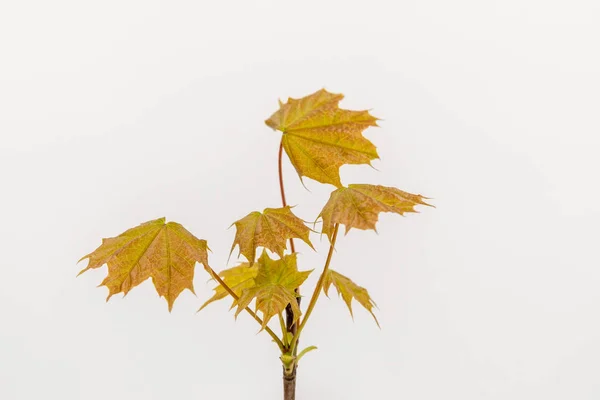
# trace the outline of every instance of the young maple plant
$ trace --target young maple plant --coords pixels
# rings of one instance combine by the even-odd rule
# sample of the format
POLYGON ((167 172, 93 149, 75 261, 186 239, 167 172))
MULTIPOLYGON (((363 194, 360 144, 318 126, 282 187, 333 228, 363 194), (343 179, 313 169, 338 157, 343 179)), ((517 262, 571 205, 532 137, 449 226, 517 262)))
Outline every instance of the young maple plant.
POLYGON ((330 267, 340 225, 344 225, 346 234, 351 228, 375 230, 379 212, 400 213, 416 212, 415 205, 431 206, 424 201, 426 197, 405 192, 396 188, 369 184, 342 185, 338 170, 344 164, 368 164, 379 158, 375 146, 361 134, 366 128, 377 125, 377 119, 367 111, 352 111, 339 108, 338 104, 343 98, 343 94, 333 94, 323 89, 300 99, 289 98, 286 104, 279 102, 279 109, 265 121, 267 126, 282 132, 278 157, 278 168, 282 207, 255 211, 234 222, 236 232, 230 255, 237 245, 246 262, 218 273, 209 265, 207 241, 197 238, 180 224, 160 218, 143 223, 115 237, 104 239, 98 248, 80 260, 88 259, 88 266, 78 274, 107 264, 108 274, 101 284, 109 289, 107 301, 113 295, 121 292, 125 295, 134 287, 151 277, 159 296, 166 298, 170 312, 178 295, 186 288, 193 292, 194 266, 199 262, 218 285, 213 296, 201 306, 200 310, 215 301, 231 296, 236 317, 244 311, 260 324, 260 330, 267 333, 280 350, 283 369, 284 400, 295 400, 296 374, 300 359, 315 346, 298 351, 299 340, 322 291, 327 296, 332 284, 352 314, 353 298, 374 316, 375 322, 379 324, 373 312, 374 303, 367 290, 330 267), (321 232, 316 232, 305 225, 304 220, 296 216, 286 202, 282 171, 282 155, 284 149, 301 180, 304 176, 335 187, 316 220, 322 220, 321 232), (313 270, 298 271, 294 239, 299 239, 314 250, 310 240, 310 233, 324 233, 330 242, 327 257, 305 311, 301 310, 300 289, 313 270), (269 325, 274 320, 282 334, 275 334, 276 329, 269 325), (259 247, 263 251, 256 257, 259 247))

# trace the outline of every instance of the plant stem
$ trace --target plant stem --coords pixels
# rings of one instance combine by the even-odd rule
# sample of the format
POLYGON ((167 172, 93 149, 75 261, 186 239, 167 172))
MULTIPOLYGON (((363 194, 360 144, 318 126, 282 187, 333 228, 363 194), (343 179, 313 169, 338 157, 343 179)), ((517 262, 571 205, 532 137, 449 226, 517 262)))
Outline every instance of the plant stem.
MULTIPOLYGON (((283 142, 283 136, 279 146, 278 159, 278 167, 279 183, 281 196, 283 207, 286 207, 287 205, 284 187, 283 177, 282 164, 283 142)), ((293 254, 295 252, 295 248, 293 238, 290 238, 290 247, 293 254)))
MULTIPOLYGON (((236 301, 240 299, 235 293, 220 277, 210 266, 205 266, 205 270, 222 286, 236 301)), ((267 326, 263 329, 270 335, 283 353, 285 352, 285 347, 283 343, 275 333, 267 326)), ((262 327, 263 323, 261 318, 253 311, 248 307, 244 308, 262 327)))
POLYGON ((283 375, 284 396, 284 400, 295 400, 296 378, 296 367, 294 367, 292 374, 288 375, 283 375))
POLYGON ((335 244, 339 227, 339 224, 335 223, 329 250, 324 268, 322 273, 318 281, 305 314, 303 317, 299 327, 290 344, 293 351, 295 351, 297 347, 297 343, 301 332, 306 324, 316 304, 318 298, 322 289, 326 274, 329 270, 329 267, 334 249, 335 244))
MULTIPOLYGON (((294 363, 293 369, 291 374, 286 374, 285 367, 284 370, 283 376, 284 394, 284 400, 295 400, 296 379, 297 373, 297 365, 294 363)), ((296 344, 298 343, 298 338, 299 334, 297 321, 295 323, 295 317, 290 303, 286 307, 286 326, 287 332, 293 333, 292 334, 296 344)), ((283 135, 280 144, 278 154, 278 166, 279 184, 283 208, 287 206, 284 186, 282 166, 283 140, 283 135)), ((301 301, 299 288, 295 288, 294 290, 296 294, 298 307, 300 308, 301 301)), ((289 238, 291 253, 295 253, 295 248, 293 238, 289 238)), ((292 347, 292 355, 296 357, 297 351, 297 347, 292 347)), ((286 346, 290 346, 290 344, 286 340, 286 346)), ((284 333, 284 339, 286 334, 284 333)))
MULTIPOLYGON (((280 142, 278 154, 278 167, 279 183, 281 196, 283 207, 287 207, 284 185, 282 165, 283 143, 283 136, 280 142)), ((292 335, 296 335, 297 331, 297 323, 294 322, 295 320, 292 308, 290 304, 286 305, 286 321, 287 331, 292 333, 292 335)), ((295 288, 294 292, 295 291, 297 298, 298 307, 300 307, 301 300, 300 295, 299 288, 295 288)), ((291 252, 295 254, 295 247, 294 243, 293 238, 289 238, 291 252)))
POLYGON ((284 347, 286 347, 287 348, 289 344, 288 342, 286 325, 283 318, 281 311, 278 315, 282 333, 282 337, 284 345, 284 347))

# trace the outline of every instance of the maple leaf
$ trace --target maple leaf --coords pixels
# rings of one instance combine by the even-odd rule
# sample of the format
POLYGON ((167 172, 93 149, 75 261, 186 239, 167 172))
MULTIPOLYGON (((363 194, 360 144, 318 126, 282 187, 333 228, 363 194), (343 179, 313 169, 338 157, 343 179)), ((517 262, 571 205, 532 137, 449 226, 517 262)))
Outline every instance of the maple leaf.
POLYGON ((347 277, 334 271, 329 269, 324 277, 323 286, 323 290, 326 296, 329 298, 328 291, 332 283, 346 304, 353 319, 352 301, 353 297, 357 301, 366 309, 370 312, 379 328, 379 323, 372 310, 375 305, 368 292, 365 288, 359 286, 347 277))
MULTIPOLYGON (((232 291, 239 297, 244 289, 253 287, 255 285, 254 278, 257 276, 258 268, 256 264, 250 266, 249 263, 242 263, 239 265, 222 271, 218 274, 232 291)), ((219 285, 214 288, 215 294, 200 307, 199 311, 206 307, 209 304, 213 302, 225 298, 230 294, 227 291, 222 285, 219 285)))
POLYGON ((305 281, 312 270, 299 272, 297 268, 296 259, 296 253, 284 256, 280 259, 276 260, 271 259, 264 250, 262 254, 257 261, 258 272, 254 279, 255 285, 249 288, 244 289, 240 297, 234 304, 238 306, 235 315, 236 316, 249 305, 252 300, 256 297, 256 309, 263 313, 263 324, 261 330, 265 327, 270 319, 274 316, 284 311, 287 305, 290 304, 296 321, 301 313, 296 300, 297 295, 293 290, 297 288, 305 281))
POLYGON ((335 223, 344 224, 346 228, 346 235, 351 228, 376 230, 376 224, 379 212, 393 212, 402 215, 408 212, 418 212, 413 208, 417 204, 431 206, 423 201, 426 197, 405 192, 393 187, 387 187, 379 185, 361 184, 351 184, 347 187, 339 188, 332 192, 328 201, 317 218, 322 218, 323 224, 322 231, 331 239, 335 223))
POLYGON ((338 103, 345 97, 341 94, 334 94, 322 89, 314 93, 299 99, 289 98, 286 104, 280 103, 280 109, 265 121, 268 126, 283 133, 282 144, 290 160, 300 177, 306 176, 322 183, 326 183, 341 187, 339 168, 345 164, 370 164, 371 160, 379 158, 375 146, 361 134, 368 126, 377 126, 377 118, 369 114, 368 110, 360 111, 353 111, 338 108, 338 103))
POLYGON ((281 208, 266 208, 262 213, 257 211, 249 214, 243 218, 233 223, 236 227, 236 235, 230 253, 234 250, 235 246, 239 245, 240 253, 246 257, 250 264, 253 264, 256 256, 256 248, 261 246, 270 250, 282 257, 285 250, 287 240, 291 238, 298 238, 302 240, 314 249, 309 239, 309 234, 310 230, 304 223, 304 222, 293 214, 289 205, 281 208))
POLYGON ((91 269, 98 268, 107 263, 108 268, 108 275, 99 286, 106 286, 109 290, 107 302, 113 294, 123 292, 125 296, 131 289, 151 277, 158 294, 167 300, 169 311, 171 311, 174 301, 184 289, 188 289, 194 294, 193 283, 195 262, 199 262, 208 268, 207 242, 197 238, 178 223, 174 222, 165 223, 165 218, 160 218, 143 223, 136 227, 130 229, 115 237, 103 239, 101 245, 93 252, 83 257, 79 261, 88 259, 88 265, 79 274, 91 269))

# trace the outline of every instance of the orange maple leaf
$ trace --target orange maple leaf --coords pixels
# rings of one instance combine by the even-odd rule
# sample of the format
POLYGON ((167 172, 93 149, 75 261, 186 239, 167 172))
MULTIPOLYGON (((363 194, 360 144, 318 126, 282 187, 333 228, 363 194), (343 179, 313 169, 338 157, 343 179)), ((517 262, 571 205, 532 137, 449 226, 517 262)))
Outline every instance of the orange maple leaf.
POLYGON ((106 286, 109 290, 107 301, 113 295, 122 291, 125 295, 134 287, 151 277, 158 294, 167 300, 169 311, 171 311, 175 300, 183 290, 188 289, 194 294, 193 281, 195 263, 199 262, 208 268, 207 242, 197 238, 184 228, 181 224, 174 222, 165 223, 165 218, 160 218, 143 223, 136 227, 130 229, 115 237, 103 239, 101 245, 93 252, 83 257, 79 261, 89 259, 88 266, 79 273, 80 274, 90 269, 98 268, 107 263, 108 268, 108 275, 99 286, 106 286))
POLYGON ((345 97, 341 94, 334 94, 323 89, 300 99, 289 98, 286 104, 280 103, 280 109, 264 122, 269 126, 283 133, 282 144, 290 160, 301 179, 305 176, 320 182, 331 184, 338 187, 342 186, 339 174, 339 167, 345 164, 370 164, 371 160, 379 158, 375 146, 361 134, 368 126, 377 126, 377 118, 371 115, 366 111, 353 111, 338 108, 338 103, 345 97))
POLYGON ((314 249, 309 239, 309 234, 310 230, 301 219, 295 216, 291 211, 291 207, 288 206, 280 208, 266 208, 262 213, 257 211, 249 214, 243 218, 233 223, 236 227, 236 235, 233 242, 230 253, 234 250, 235 246, 239 244, 240 254, 244 255, 250 264, 253 264, 256 256, 256 248, 261 246, 270 250, 282 257, 285 251, 287 240, 291 238, 298 238, 302 240, 314 249))
POLYGON ((376 230, 379 212, 392 212, 402 215, 408 212, 418 212, 413 208, 417 204, 431 206, 423 201, 426 197, 405 192, 393 187, 387 187, 379 185, 361 184, 351 184, 347 187, 342 187, 332 192, 328 201, 317 218, 322 218, 323 223, 322 231, 331 239, 335 223, 344 224, 346 235, 351 228, 376 230))

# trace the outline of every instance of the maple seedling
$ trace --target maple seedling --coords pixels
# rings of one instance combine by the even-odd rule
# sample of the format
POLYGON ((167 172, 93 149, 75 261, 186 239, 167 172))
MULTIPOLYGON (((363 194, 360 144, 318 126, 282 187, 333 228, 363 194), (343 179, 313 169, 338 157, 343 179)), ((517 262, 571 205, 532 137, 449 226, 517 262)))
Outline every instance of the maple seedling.
POLYGON ((300 99, 291 98, 265 121, 266 125, 282 133, 278 155, 279 182, 282 208, 266 208, 263 212, 255 211, 234 222, 236 233, 229 256, 237 246, 245 261, 218 273, 208 264, 208 242, 197 238, 180 224, 160 218, 143 223, 115 237, 104 239, 98 248, 80 260, 88 259, 88 265, 80 273, 107 265, 108 274, 101 284, 109 289, 107 300, 116 293, 126 294, 134 287, 151 277, 158 294, 166 299, 170 312, 177 297, 185 288, 194 293, 193 283, 195 264, 200 263, 216 284, 213 296, 200 307, 199 311, 211 303, 232 296, 236 317, 245 310, 272 339, 281 352, 280 359, 283 368, 284 400, 295 400, 296 375, 299 362, 306 353, 317 348, 312 345, 298 352, 299 339, 322 291, 327 297, 332 284, 352 314, 352 301, 355 300, 371 314, 379 326, 373 310, 375 305, 367 290, 340 273, 330 268, 340 225, 344 225, 346 234, 351 228, 375 230, 379 212, 390 212, 400 214, 416 212, 415 205, 431 206, 424 201, 426 197, 405 192, 393 187, 367 184, 342 185, 339 173, 340 166, 348 164, 369 164, 379 158, 375 147, 362 133, 366 128, 377 125, 377 119, 367 111, 354 111, 338 108, 343 95, 321 90, 300 99), (301 180, 306 177, 335 187, 317 219, 322 221, 321 232, 312 231, 302 219, 296 216, 286 202, 282 169, 282 155, 284 150, 301 180), (300 289, 313 270, 298 270, 294 239, 301 240, 314 250, 310 240, 311 233, 324 233, 330 242, 327 257, 305 311, 301 312, 300 289), (263 250, 257 258, 258 247, 263 250), (279 327, 281 335, 274 333, 279 327))

